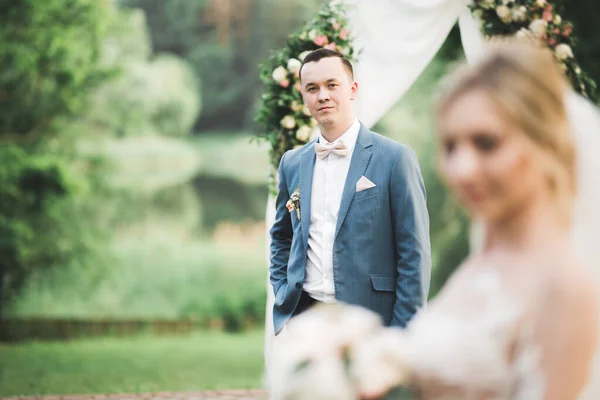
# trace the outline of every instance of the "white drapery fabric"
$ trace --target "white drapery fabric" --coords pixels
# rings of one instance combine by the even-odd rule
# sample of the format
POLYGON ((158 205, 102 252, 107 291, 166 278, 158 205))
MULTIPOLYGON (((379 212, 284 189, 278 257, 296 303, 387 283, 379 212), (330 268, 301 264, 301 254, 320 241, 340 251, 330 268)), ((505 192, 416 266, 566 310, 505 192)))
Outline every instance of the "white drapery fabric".
MULTIPOLYGON (((346 0, 351 26, 356 35, 358 46, 363 49, 359 61, 355 66, 356 79, 359 83, 359 95, 355 102, 358 118, 370 128, 401 98, 428 65, 444 42, 458 19, 463 47, 468 64, 479 60, 485 52, 485 43, 480 31, 480 23, 473 18, 468 8, 469 0, 346 0)), ((597 273, 597 282, 600 282, 600 251, 593 246, 600 238, 600 180, 597 176, 600 166, 600 114, 595 106, 579 95, 571 92, 566 100, 577 147, 579 164, 579 193, 576 202, 573 236, 579 255, 597 273)), ((268 375, 269 362, 277 343, 273 335, 272 310, 274 299, 267 269, 267 296, 265 338, 265 371, 268 375)), ((597 352, 591 383, 583 400, 600 399, 600 352, 597 352)), ((275 199, 269 195, 266 213, 266 226, 267 260, 269 259, 270 229, 275 219, 275 199)), ((475 222, 471 238, 471 246, 474 250, 482 240, 484 228, 475 222)))

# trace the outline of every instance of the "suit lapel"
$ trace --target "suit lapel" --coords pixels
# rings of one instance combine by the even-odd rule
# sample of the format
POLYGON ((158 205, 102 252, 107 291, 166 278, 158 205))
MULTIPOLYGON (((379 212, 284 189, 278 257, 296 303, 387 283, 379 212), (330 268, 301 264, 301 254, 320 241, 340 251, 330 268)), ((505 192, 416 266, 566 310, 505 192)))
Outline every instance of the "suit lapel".
POLYGON ((361 128, 359 132, 345 183, 339 210, 334 239, 334 241, 343 223, 348 210, 356 191, 356 183, 364 173, 368 165, 372 155, 371 145, 372 147, 372 134, 365 126, 361 124, 361 128))
POLYGON ((307 146, 305 152, 302 154, 300 166, 300 199, 301 207, 300 205, 301 226, 304 244, 307 246, 311 215, 311 205, 312 187, 314 167, 315 165, 316 154, 314 150, 314 142, 311 146, 307 146))

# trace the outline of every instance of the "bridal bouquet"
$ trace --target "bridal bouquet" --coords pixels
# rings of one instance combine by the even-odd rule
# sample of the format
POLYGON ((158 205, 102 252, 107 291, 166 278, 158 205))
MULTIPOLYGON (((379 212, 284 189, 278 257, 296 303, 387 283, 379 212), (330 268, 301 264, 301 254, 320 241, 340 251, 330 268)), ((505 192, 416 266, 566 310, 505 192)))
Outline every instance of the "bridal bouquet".
POLYGON ((337 304, 335 305, 319 305, 289 321, 286 330, 276 340, 278 341, 273 363, 270 387, 272 398, 278 400, 384 399, 389 400, 401 399, 409 385, 410 371, 403 330, 383 327, 379 316, 371 311, 355 306, 337 304))

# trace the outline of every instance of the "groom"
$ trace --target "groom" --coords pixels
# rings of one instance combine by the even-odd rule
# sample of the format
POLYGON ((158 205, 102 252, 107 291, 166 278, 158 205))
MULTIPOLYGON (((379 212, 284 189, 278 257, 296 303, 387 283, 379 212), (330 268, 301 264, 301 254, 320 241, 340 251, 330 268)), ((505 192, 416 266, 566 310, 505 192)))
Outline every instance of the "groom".
POLYGON ((306 55, 300 71, 303 102, 318 123, 320 131, 318 138, 299 149, 286 152, 280 162, 276 217, 271 232, 270 280, 275 294, 273 313, 275 334, 279 333, 289 319, 319 302, 327 303, 342 302, 362 306, 379 314, 386 325, 405 327, 411 318, 425 302, 428 294, 431 262, 428 218, 425 189, 415 153, 408 147, 372 132, 356 119, 352 102, 358 93, 358 85, 354 80, 352 64, 337 51, 320 49, 306 55))

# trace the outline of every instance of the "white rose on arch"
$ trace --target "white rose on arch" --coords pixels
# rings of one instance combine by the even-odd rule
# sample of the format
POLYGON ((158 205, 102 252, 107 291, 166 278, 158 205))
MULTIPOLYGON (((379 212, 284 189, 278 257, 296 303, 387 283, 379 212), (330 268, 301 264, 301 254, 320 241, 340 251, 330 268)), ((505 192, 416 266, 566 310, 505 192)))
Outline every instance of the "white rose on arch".
POLYGON ((512 21, 512 13, 510 8, 504 5, 496 7, 496 12, 499 17, 504 23, 508 23, 512 21))
POLYGON ((280 67, 275 68, 272 74, 273 79, 278 82, 280 82, 286 79, 288 74, 288 72, 286 68, 282 66, 278 66, 280 67))
POLYGON ((529 28, 537 38, 541 37, 548 32, 547 31, 548 24, 546 21, 539 19, 532 21, 530 25, 529 24, 529 28))
POLYGON ((296 122, 294 117, 291 115, 286 115, 280 122, 281 126, 284 128, 288 129, 292 129, 296 126, 296 122))
POLYGON ((558 59, 561 60, 565 60, 569 58, 573 58, 574 56, 572 49, 569 45, 565 44, 559 44, 555 49, 555 53, 558 59))
POLYGON ((297 139, 302 142, 306 142, 310 139, 312 131, 311 127, 307 125, 303 125, 297 130, 296 135, 296 139, 297 139))
POLYGON ((519 7, 513 7, 512 12, 512 19, 517 22, 522 22, 526 20, 527 18, 527 9, 524 5, 519 7))
POLYGON ((298 73, 302 64, 300 60, 294 58, 290 58, 288 61, 287 66, 288 70, 297 76, 298 73))
POLYGON ((306 51, 302 52, 299 56, 299 60, 302 61, 303 61, 306 56, 313 51, 306 51))

